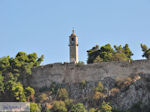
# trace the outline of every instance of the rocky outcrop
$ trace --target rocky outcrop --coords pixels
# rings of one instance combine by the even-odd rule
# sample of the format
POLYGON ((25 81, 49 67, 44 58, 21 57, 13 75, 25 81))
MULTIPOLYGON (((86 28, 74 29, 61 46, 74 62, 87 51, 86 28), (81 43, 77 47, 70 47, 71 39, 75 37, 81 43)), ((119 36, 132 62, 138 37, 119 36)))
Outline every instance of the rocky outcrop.
MULTIPOLYGON (((100 82, 103 84, 105 89, 103 93, 104 93, 105 97, 103 99, 99 99, 99 101, 103 101, 110 102, 110 103, 113 107, 114 108, 118 110, 127 110, 138 104, 146 106, 147 105, 149 105, 150 101, 150 74, 138 74, 136 75, 129 75, 131 76, 126 78, 120 79, 120 80, 109 77, 104 78, 104 79, 97 82, 89 81, 87 81, 83 80, 82 82, 78 83, 54 83, 60 88, 66 88, 69 94, 69 97, 77 102, 82 102, 88 108, 93 107, 93 102, 96 102, 93 100, 93 96, 95 92, 96 91, 94 91, 97 86, 98 82, 100 82), (114 90, 116 91, 113 91, 114 90)), ((145 110, 142 112, 146 112, 145 110)))

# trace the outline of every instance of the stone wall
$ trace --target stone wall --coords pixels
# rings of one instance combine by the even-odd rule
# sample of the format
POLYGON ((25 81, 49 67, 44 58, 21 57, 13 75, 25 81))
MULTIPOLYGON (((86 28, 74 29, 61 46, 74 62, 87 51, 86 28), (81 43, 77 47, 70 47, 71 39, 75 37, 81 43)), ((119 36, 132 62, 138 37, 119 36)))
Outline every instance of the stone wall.
POLYGON ((67 63, 61 64, 62 63, 49 64, 44 66, 40 66, 32 69, 32 76, 29 81, 31 86, 35 88, 40 88, 45 86, 49 87, 52 82, 63 83, 77 83, 83 81, 81 80, 91 81, 98 82, 96 81, 102 80, 106 77, 110 77, 114 79, 118 77, 128 77, 128 76, 141 73, 146 74, 150 74, 150 60, 135 60, 137 61, 125 62, 104 62, 97 64, 78 65, 71 64, 67 63))

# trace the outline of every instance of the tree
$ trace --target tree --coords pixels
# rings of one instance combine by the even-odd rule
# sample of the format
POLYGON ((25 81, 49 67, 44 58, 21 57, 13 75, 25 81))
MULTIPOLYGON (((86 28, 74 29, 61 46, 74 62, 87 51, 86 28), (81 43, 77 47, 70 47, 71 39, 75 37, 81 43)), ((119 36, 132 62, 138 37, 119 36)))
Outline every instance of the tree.
POLYGON ((126 56, 127 56, 129 60, 131 60, 131 56, 133 56, 133 54, 131 50, 130 49, 128 44, 125 44, 124 48, 123 46, 123 51, 126 56))
POLYGON ((101 46, 100 49, 98 45, 97 45, 91 49, 87 51, 88 53, 88 59, 87 63, 98 63, 102 62, 117 61, 124 61, 131 60, 131 56, 133 56, 133 54, 130 49, 128 44, 124 44, 126 45, 123 47, 120 45, 118 46, 114 45, 114 49, 112 48, 110 44, 105 44, 107 45, 101 46))
POLYGON ((35 100, 33 98, 35 93, 34 89, 28 86, 29 87, 25 88, 25 94, 28 102, 31 101, 35 100))
POLYGON ((99 56, 97 56, 95 60, 94 59, 93 63, 98 63, 103 62, 103 59, 99 56))
POLYGON ((91 49, 87 51, 88 54, 88 58, 87 63, 93 63, 93 62, 99 54, 100 53, 99 50, 99 46, 97 45, 91 49))
POLYGON ((10 56, 0 58, 0 95, 2 95, 1 100, 4 101, 26 101, 26 96, 29 100, 29 96, 32 99, 34 95, 34 90, 28 86, 27 89, 23 82, 24 79, 28 79, 32 73, 31 70, 34 67, 39 66, 44 57, 43 55, 39 58, 38 58, 36 53, 28 54, 27 54, 24 52, 18 52, 14 59, 9 57, 10 56), (1 94, 2 93, 4 94, 1 94))
POLYGON ((107 62, 108 61, 112 61, 113 57, 114 50, 113 49, 110 44, 106 44, 106 45, 101 47, 100 50, 100 56, 103 60, 103 61, 107 62))
POLYGON ((25 102, 26 100, 25 94, 24 93, 24 89, 21 83, 19 82, 15 83, 13 83, 12 88, 12 93, 13 95, 16 99, 16 101, 25 102))
POLYGON ((4 78, 0 72, 0 97, 2 93, 3 95, 4 91, 4 81, 3 83, 4 78))
POLYGON ((127 56, 123 53, 115 53, 113 59, 115 61, 125 61, 129 60, 127 56))
POLYGON ((3 72, 7 72, 10 67, 9 56, 5 57, 0 58, 0 70, 3 74, 3 72))
POLYGON ((150 59, 150 47, 148 50, 148 47, 144 44, 141 43, 141 46, 143 53, 142 57, 144 57, 148 59, 150 59))

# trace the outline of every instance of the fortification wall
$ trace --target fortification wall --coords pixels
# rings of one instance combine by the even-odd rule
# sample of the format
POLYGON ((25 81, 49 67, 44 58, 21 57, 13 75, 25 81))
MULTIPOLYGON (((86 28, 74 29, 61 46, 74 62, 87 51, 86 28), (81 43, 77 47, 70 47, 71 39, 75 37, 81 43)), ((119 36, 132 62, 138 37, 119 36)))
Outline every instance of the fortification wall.
POLYGON ((129 75, 142 73, 146 74, 150 73, 150 60, 135 60, 137 61, 127 62, 104 62, 97 64, 78 65, 70 64, 66 63, 66 64, 57 63, 53 64, 49 64, 44 66, 40 66, 36 68, 33 68, 32 72, 32 76, 29 82, 30 82, 30 85, 35 88, 40 88, 44 86, 45 86, 49 87, 52 82, 63 83, 75 83, 79 82, 83 80, 96 82, 97 81, 102 80, 106 77, 110 77, 115 79, 117 77, 128 77, 129 75))

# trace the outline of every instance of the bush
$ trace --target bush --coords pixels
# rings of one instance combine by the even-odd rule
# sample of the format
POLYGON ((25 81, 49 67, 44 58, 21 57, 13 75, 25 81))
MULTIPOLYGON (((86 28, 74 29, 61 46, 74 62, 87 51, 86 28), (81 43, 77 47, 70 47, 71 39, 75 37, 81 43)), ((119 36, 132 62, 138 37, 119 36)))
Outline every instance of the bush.
POLYGON ((60 85, 54 82, 52 82, 52 84, 50 86, 50 90, 54 96, 55 95, 56 95, 58 91, 58 90, 60 87, 60 85))
POLYGON ((25 88, 25 94, 27 98, 27 101, 33 101, 34 100, 34 96, 35 92, 34 89, 28 86, 29 87, 25 88))
POLYGON ((133 80, 129 77, 127 78, 122 79, 124 78, 120 79, 122 78, 117 78, 116 81, 117 88, 118 87, 121 89, 125 88, 132 84, 133 80))
POLYGON ((39 97, 39 102, 42 103, 47 100, 48 100, 48 97, 46 93, 42 93, 39 97))
POLYGON ((83 61, 79 61, 79 62, 75 64, 78 66, 84 65, 84 62, 83 61))
POLYGON ((71 112, 87 112, 87 111, 82 103, 78 103, 78 104, 73 105, 71 109, 71 112))
POLYGON ((112 88, 110 91, 110 96, 116 96, 114 95, 120 92, 121 91, 117 88, 112 88))
POLYGON ((67 109, 65 103, 62 101, 54 101, 53 104, 53 106, 51 110, 53 111, 51 112, 67 112, 67 109))
POLYGON ((91 112, 96 112, 96 109, 94 108, 92 108, 88 111, 91 112))
POLYGON ((112 107, 108 104, 110 103, 106 103, 104 100, 103 103, 102 103, 100 108, 100 112, 112 112, 112 107))
POLYGON ((41 112, 39 106, 35 103, 30 103, 30 112, 41 112))
POLYGON ((80 83, 80 87, 81 89, 85 88, 87 83, 86 80, 82 80, 80 83))
POLYGON ((102 83, 100 82, 98 82, 97 87, 96 86, 95 91, 102 92, 104 91, 104 87, 102 83))
POLYGON ((67 99, 64 101, 68 110, 70 110, 73 104, 73 100, 71 99, 67 99))
POLYGON ((105 98, 107 96, 101 92, 95 92, 94 96, 93 94, 93 99, 95 100, 99 100, 105 98))
POLYGON ((58 90, 58 98, 62 100, 64 100, 68 98, 68 93, 66 89, 64 88, 62 88, 58 90))

